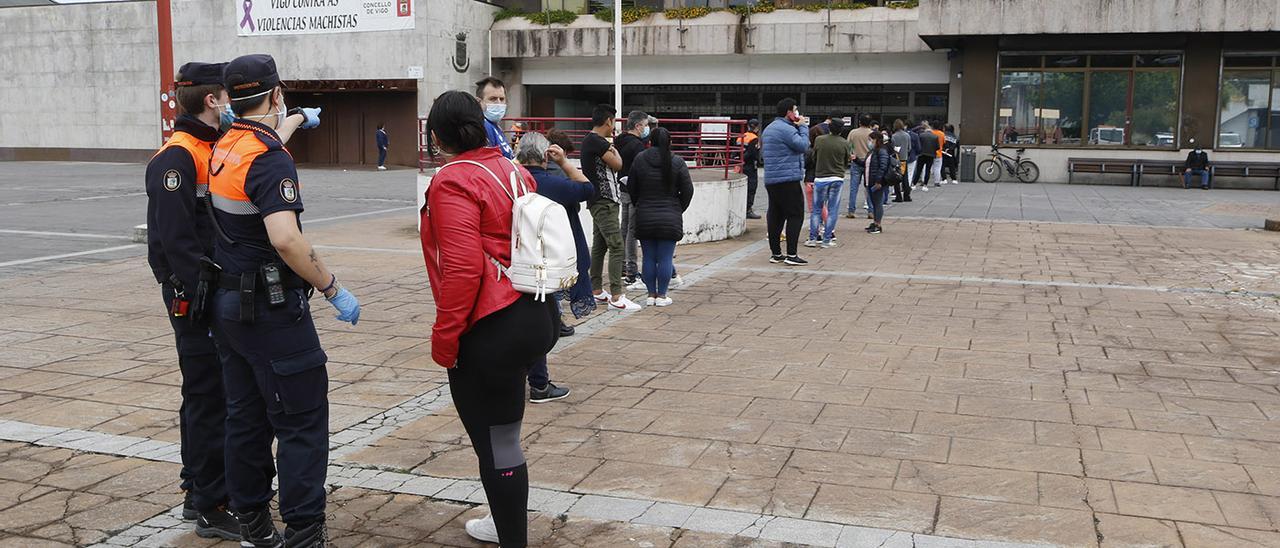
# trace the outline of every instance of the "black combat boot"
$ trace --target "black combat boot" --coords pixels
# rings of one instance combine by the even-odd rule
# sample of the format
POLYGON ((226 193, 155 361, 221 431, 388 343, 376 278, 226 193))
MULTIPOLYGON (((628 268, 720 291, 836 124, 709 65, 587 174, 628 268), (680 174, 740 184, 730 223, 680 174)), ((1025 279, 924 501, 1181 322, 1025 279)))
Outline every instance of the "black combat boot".
POLYGON ((221 538, 227 540, 238 541, 242 538, 239 520, 223 506, 208 512, 198 512, 195 527, 196 534, 203 538, 221 538))
POLYGON ((284 545, 287 548, 323 548, 327 546, 327 532, 324 520, 319 520, 296 529, 292 526, 287 527, 284 536, 285 540, 284 545))
POLYGON ((277 530, 272 520, 270 511, 266 508, 255 512, 243 513, 236 513, 236 517, 239 521, 242 540, 241 546, 257 548, 281 548, 285 545, 283 539, 277 530))

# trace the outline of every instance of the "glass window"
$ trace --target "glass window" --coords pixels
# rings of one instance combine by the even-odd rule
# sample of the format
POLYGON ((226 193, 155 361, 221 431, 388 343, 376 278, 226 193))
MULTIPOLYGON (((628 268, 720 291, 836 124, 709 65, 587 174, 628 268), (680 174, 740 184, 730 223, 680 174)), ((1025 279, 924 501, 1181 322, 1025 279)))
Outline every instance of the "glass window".
POLYGON ((1277 70, 1274 75, 1271 93, 1270 114, 1269 119, 1270 137, 1268 145, 1270 149, 1280 149, 1280 70, 1277 70))
POLYGON ((1268 110, 1268 100, 1273 93, 1270 70, 1252 70, 1248 71, 1232 70, 1223 72, 1223 79, 1220 94, 1220 105, 1218 146, 1224 148, 1265 148, 1268 110))
POLYGON ((1153 54, 1149 55, 1140 55, 1136 56, 1136 67, 1161 67, 1170 68, 1180 66, 1181 56, 1177 54, 1153 54))
POLYGON ((1039 112, 1043 134, 1042 143, 1052 145, 1079 145, 1082 139, 1084 86, 1085 74, 1081 72, 1047 72, 1043 74, 1042 95, 1039 112))
POLYGON ((999 142, 1003 144, 1039 144, 1039 126, 1038 113, 1040 80, 1042 73, 1038 72, 1004 72, 1001 76, 1001 85, 999 94, 998 113, 999 142))
POLYGON ((1096 68, 1100 67, 1107 68, 1128 68, 1133 66, 1133 55, 1092 55, 1090 58, 1090 66, 1096 68))
POLYGON ((1141 146, 1172 147, 1176 145, 1176 129, 1178 110, 1178 73, 1174 71, 1142 71, 1134 73, 1133 111, 1131 128, 1133 133, 1131 144, 1141 146))
POLYGON ((1045 65, 1046 68, 1057 68, 1084 67, 1087 56, 1083 55, 1060 55, 1052 56, 1046 56, 1045 65))
POLYGON ((1042 56, 1034 55, 1005 55, 1000 57, 1000 65, 1002 69, 1027 68, 1042 68, 1042 56))
POLYGON ((1089 145, 1102 146, 1118 146, 1126 144, 1125 133, 1129 92, 1129 81, 1131 73, 1127 71, 1106 71, 1090 73, 1088 126, 1089 130, 1087 141, 1089 145))
POLYGON ((1273 60, 1272 56, 1250 55, 1242 56, 1225 56, 1223 60, 1223 66, 1228 68, 1243 67, 1271 67, 1273 60))

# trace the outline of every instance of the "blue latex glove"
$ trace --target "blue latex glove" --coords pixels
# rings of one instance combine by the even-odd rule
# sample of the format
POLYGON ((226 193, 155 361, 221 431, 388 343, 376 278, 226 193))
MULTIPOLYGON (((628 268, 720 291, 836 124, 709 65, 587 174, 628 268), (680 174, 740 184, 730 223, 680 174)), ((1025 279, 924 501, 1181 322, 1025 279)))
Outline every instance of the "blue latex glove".
POLYGON ((299 127, 302 129, 311 129, 320 126, 320 118, 319 118, 322 108, 318 107, 314 108, 303 107, 301 110, 305 120, 299 127))
POLYGON ((360 314, 360 306, 357 298, 343 286, 332 298, 327 299, 339 313, 336 317, 339 321, 346 322, 350 322, 353 326, 357 324, 360 314))

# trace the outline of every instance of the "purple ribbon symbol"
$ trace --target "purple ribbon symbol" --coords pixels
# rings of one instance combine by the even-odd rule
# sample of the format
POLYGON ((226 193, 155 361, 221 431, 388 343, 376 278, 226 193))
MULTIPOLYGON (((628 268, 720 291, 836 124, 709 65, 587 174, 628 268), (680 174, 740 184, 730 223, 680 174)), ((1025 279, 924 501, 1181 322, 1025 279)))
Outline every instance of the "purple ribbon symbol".
POLYGON ((247 24, 251 33, 257 31, 251 15, 252 6, 253 4, 252 0, 244 0, 243 4, 244 12, 244 16, 240 24, 240 28, 244 28, 247 24))

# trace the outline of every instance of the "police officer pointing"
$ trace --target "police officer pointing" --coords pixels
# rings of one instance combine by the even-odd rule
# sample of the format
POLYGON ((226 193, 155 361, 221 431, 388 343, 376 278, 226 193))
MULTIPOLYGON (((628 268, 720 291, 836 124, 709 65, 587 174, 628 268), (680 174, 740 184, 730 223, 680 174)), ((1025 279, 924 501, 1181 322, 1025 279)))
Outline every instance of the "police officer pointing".
POLYGON ((237 120, 212 149, 209 195, 217 234, 214 259, 222 269, 212 307, 214 330, 222 354, 227 406, 226 437, 227 488, 246 544, 258 547, 308 547, 325 545, 325 482, 328 447, 327 357, 322 349, 311 316, 308 298, 315 289, 338 311, 337 319, 356 325, 361 311, 357 300, 326 267, 302 233, 299 216, 303 209, 301 186, 294 163, 276 131, 287 117, 283 88, 273 59, 267 55, 246 55, 229 62, 222 75, 237 120), (279 474, 280 514, 287 527, 282 538, 274 526, 269 508, 277 467, 279 474), (274 463, 271 451, 273 437, 279 443, 274 463))
POLYGON ((183 517, 196 520, 196 532, 200 537, 240 540, 239 525, 225 507, 228 500, 223 459, 225 408, 222 372, 202 300, 196 299, 201 260, 213 255, 213 229, 200 197, 207 190, 209 157, 228 98, 221 82, 223 64, 189 63, 179 68, 176 85, 177 102, 181 112, 175 123, 175 133, 148 163, 145 178, 148 206, 147 214, 149 263, 158 282, 175 336, 182 379, 182 401, 179 412, 183 489, 187 492, 183 517))

